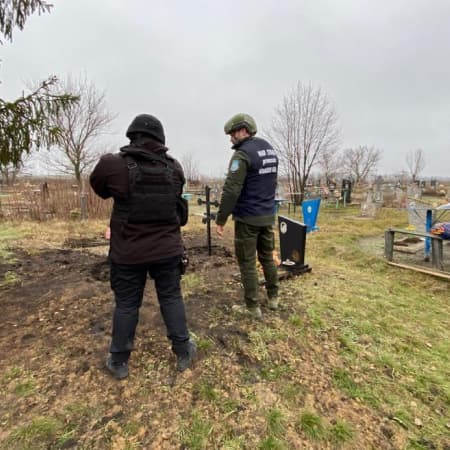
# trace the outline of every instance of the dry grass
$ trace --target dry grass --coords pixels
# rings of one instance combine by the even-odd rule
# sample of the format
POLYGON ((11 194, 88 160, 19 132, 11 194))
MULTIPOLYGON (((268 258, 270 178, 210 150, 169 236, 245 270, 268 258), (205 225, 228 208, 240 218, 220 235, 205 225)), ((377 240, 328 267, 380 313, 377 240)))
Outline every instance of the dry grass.
POLYGON ((110 215, 112 204, 111 200, 104 201, 95 194, 89 184, 88 180, 84 180, 84 191, 70 179, 58 178, 50 178, 43 180, 35 179, 15 185, 9 188, 2 188, 0 196, 0 218, 7 220, 33 220, 37 221, 60 220, 80 219, 82 204, 84 200, 87 214, 90 219, 107 219, 110 215))

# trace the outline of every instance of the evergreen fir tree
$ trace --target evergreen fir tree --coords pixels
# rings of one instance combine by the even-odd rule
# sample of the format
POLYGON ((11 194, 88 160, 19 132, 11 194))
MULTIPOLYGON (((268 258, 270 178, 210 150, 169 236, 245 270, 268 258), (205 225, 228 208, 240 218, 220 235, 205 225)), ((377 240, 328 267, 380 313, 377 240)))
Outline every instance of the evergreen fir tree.
MULTIPOLYGON (((52 117, 78 100, 78 97, 69 94, 55 95, 51 93, 51 87, 59 82, 56 76, 50 76, 49 78, 41 82, 35 90, 27 95, 23 95, 14 101, 10 102, 0 98, 0 165, 6 166, 11 163, 14 167, 19 167, 24 155, 29 153, 33 148, 48 147, 57 142, 62 131, 52 125, 52 117)), ((0 36, 4 39, 12 41, 12 34, 15 27, 22 30, 28 17, 34 13, 42 14, 50 11, 53 5, 41 0, 0 0, 0 36)))

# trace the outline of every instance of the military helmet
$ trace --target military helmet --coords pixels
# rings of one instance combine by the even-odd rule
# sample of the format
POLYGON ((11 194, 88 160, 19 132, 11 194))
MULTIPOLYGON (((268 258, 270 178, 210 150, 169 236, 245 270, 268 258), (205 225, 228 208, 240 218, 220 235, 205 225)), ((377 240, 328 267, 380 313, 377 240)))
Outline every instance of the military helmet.
POLYGON ((164 130, 162 125, 160 121, 155 117, 151 115, 147 114, 140 114, 133 119, 126 132, 126 136, 131 139, 133 134, 140 133, 148 135, 152 137, 163 144, 165 144, 165 139, 164 130))
POLYGON ((224 127, 225 134, 230 134, 234 131, 244 128, 247 130, 249 134, 253 135, 257 133, 257 128, 256 123, 252 116, 248 114, 244 113, 238 113, 229 119, 226 123, 224 127))

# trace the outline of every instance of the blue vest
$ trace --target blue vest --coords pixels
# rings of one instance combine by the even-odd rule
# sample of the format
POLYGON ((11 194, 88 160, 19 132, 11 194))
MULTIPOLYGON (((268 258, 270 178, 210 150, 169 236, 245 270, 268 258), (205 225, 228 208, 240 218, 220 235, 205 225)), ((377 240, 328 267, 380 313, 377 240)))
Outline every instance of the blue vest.
POLYGON ((256 137, 252 137, 237 145, 235 149, 243 152, 248 155, 250 162, 243 188, 233 211, 233 216, 242 218, 252 216, 269 216, 274 214, 275 195, 277 179, 278 159, 275 151, 269 143, 263 139, 256 137))

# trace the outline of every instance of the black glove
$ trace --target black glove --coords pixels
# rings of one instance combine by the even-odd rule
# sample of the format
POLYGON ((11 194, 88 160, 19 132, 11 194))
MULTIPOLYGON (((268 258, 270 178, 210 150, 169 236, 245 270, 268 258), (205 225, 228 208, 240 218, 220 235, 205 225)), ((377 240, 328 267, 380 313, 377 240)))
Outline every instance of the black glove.
POLYGON ((181 275, 184 275, 189 264, 189 259, 187 254, 184 250, 182 256, 181 254, 180 267, 180 271, 181 275))

